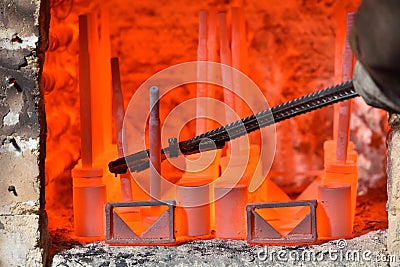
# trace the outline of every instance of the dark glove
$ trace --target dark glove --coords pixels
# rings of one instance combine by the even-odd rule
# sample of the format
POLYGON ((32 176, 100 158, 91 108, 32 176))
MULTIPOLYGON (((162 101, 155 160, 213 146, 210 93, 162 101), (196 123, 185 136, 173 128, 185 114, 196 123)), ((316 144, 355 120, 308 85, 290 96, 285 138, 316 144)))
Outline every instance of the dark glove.
POLYGON ((399 113, 400 115, 400 99, 399 97, 391 99, 386 96, 380 88, 379 88, 365 69, 361 64, 361 63, 357 61, 354 71, 353 78, 353 83, 355 88, 357 92, 364 100, 367 104, 375 107, 384 109, 390 112, 399 113))
POLYGON ((400 113, 400 0, 364 0, 360 7, 356 17, 355 23, 350 36, 350 43, 354 53, 359 62, 356 67, 354 72, 355 88, 368 104, 393 112, 400 113))

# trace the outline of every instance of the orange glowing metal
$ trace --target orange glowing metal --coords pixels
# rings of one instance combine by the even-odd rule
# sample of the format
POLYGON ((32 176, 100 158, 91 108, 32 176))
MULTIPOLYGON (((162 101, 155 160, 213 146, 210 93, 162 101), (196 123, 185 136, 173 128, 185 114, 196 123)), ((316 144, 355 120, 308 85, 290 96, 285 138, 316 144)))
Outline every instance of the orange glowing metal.
MULTIPOLYGON (((351 114, 351 99, 350 100, 340 103, 338 113, 337 140, 334 142, 326 143, 325 150, 325 172, 322 181, 323 185, 319 187, 318 198, 320 205, 318 215, 321 223, 318 226, 320 238, 345 238, 351 236, 354 219, 357 190, 358 173, 356 164, 357 154, 353 151, 349 145, 350 120, 351 114), (344 212, 342 218, 338 220, 338 211, 344 212), (332 152, 336 151, 336 161, 332 160, 332 152), (332 151, 332 145, 336 145, 336 149, 332 151)), ((342 68, 342 81, 350 79, 353 71, 353 64, 354 58, 350 46, 348 37, 355 17, 355 13, 347 13, 345 43, 343 51, 342 68)))
MULTIPOLYGON (((231 51, 229 41, 227 23, 227 16, 226 12, 219 12, 218 15, 220 39, 220 57, 221 63, 226 65, 231 66, 232 61, 231 56, 231 51)), ((232 88, 232 74, 230 68, 225 68, 227 69, 223 69, 222 76, 222 82, 224 87, 224 102, 227 106, 231 107, 235 107, 234 96, 233 92, 225 88, 232 88)), ((227 122, 235 121, 235 118, 228 114, 233 114, 227 110, 227 122)))
POLYGON ((228 184, 225 187, 223 183, 216 183, 214 194, 216 199, 219 199, 215 203, 215 224, 216 238, 225 239, 244 239, 246 235, 246 230, 245 209, 248 199, 248 191, 247 186, 243 185, 238 185, 233 188, 228 184), (218 196, 224 196, 221 198, 218 196))
POLYGON ((92 152, 92 124, 91 83, 89 48, 88 45, 89 42, 88 37, 88 18, 85 14, 79 17, 79 38, 80 43, 79 58, 79 78, 80 98, 80 104, 81 136, 81 150, 82 166, 85 168, 91 168, 93 160, 92 152))
POLYGON ((352 221, 352 208, 349 204, 351 201, 351 186, 347 184, 341 184, 337 182, 333 184, 328 184, 320 186, 318 190, 318 202, 317 213, 318 221, 317 219, 318 239, 348 238, 352 236, 352 230, 353 226, 352 221))
MULTIPOLYGON (((201 61, 207 61, 207 11, 203 10, 199 12, 199 39, 197 55, 197 60, 199 61, 198 66, 197 75, 199 81, 206 80, 207 76, 207 68, 206 64, 202 63, 201 61)), ((207 106, 198 101, 196 108, 197 114, 196 112, 197 117, 196 122, 196 134, 200 134, 206 131, 207 124, 207 120, 203 117, 206 117, 207 106)), ((197 95, 196 93, 197 98, 207 97, 208 93, 207 92, 207 84, 199 82, 197 85, 197 95)))
MULTIPOLYGON (((346 162, 347 154, 347 148, 349 139, 351 110, 351 100, 340 103, 339 110, 339 119, 338 132, 336 153, 336 157, 337 161, 342 162, 346 162)), ((353 63, 354 59, 353 54, 351 50, 348 37, 355 17, 355 13, 349 13, 347 17, 346 30, 346 41, 343 56, 343 61, 342 82, 352 79, 351 78, 353 70, 353 63)))
POLYGON ((156 200, 161 200, 161 155, 159 152, 161 149, 161 131, 159 109, 160 102, 159 95, 159 88, 153 85, 150 89, 150 111, 149 128, 150 150, 150 197, 156 200))
MULTIPOLYGON (((246 48, 245 35, 245 23, 243 14, 242 10, 238 7, 234 7, 232 10, 232 40, 231 44, 232 56, 232 67, 242 71, 245 67, 245 57, 244 52, 246 48)), ((234 102, 235 104, 235 110, 240 117, 244 117, 244 108, 242 99, 238 96, 242 96, 244 92, 241 92, 242 88, 240 84, 240 75, 236 74, 237 75, 233 74, 233 89, 236 94, 234 102)))
MULTIPOLYGON (((218 31, 218 26, 217 28, 218 21, 218 17, 217 12, 214 8, 208 11, 207 44, 207 60, 213 62, 218 62, 218 37, 217 39, 218 31)), ((220 90, 218 86, 210 84, 207 84, 207 97, 212 99, 216 99, 216 91, 220 90)), ((207 113, 210 118, 215 118, 215 109, 214 102, 209 101, 207 104, 207 113)), ((217 127, 217 123, 210 119, 207 122, 207 131, 211 130, 217 127)), ((215 76, 215 69, 210 66, 207 70, 208 79, 215 76)))
MULTIPOLYGON (((123 134, 123 121, 125 112, 124 111, 124 105, 120 82, 120 77, 119 62, 118 58, 112 58, 111 61, 112 85, 113 85, 113 106, 112 104, 114 118, 115 128, 116 143, 118 152, 118 156, 121 157, 124 155, 123 150, 122 138, 123 134)), ((132 201, 131 181, 131 177, 129 173, 120 175, 121 193, 121 201, 132 201)))

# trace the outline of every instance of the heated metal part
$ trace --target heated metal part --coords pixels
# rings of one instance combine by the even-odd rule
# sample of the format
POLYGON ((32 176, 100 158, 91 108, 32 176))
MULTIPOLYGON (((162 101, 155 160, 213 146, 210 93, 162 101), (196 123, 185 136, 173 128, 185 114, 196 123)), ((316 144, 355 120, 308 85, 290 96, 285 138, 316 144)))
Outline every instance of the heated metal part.
POLYGON ((158 153, 161 149, 161 130, 160 126, 159 105, 159 88, 156 86, 151 86, 150 89, 150 109, 149 128, 150 150, 150 156, 149 158, 151 163, 150 170, 150 196, 154 199, 159 199, 161 195, 161 184, 160 180, 161 170, 161 155, 158 153))
MULTIPOLYGON (((352 80, 318 91, 265 110, 224 126, 199 135, 191 139, 184 141, 178 142, 180 153, 184 155, 188 155, 210 150, 223 148, 226 142, 234 139, 259 129, 290 118, 342 101, 358 96, 353 86, 352 80)), ((138 172, 149 168, 149 150, 143 150, 131 155, 116 160, 109 163, 109 169, 111 173, 118 174, 126 173, 127 169, 138 172)), ((161 160, 166 159, 167 155, 176 155, 176 145, 161 149, 161 160)))

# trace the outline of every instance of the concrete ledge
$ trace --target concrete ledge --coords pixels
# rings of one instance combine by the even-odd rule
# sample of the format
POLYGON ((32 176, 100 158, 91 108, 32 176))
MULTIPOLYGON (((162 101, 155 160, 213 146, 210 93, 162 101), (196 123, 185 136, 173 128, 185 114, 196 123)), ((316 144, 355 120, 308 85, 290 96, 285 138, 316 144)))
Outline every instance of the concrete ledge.
POLYGON ((46 262, 47 251, 43 249, 43 243, 49 243, 49 239, 46 234, 45 224, 41 220, 45 215, 0 215, 0 266, 43 266, 43 262, 46 262))
POLYGON ((52 266, 169 266, 294 266, 387 266, 387 262, 372 262, 372 256, 387 256, 386 245, 386 231, 379 230, 353 239, 328 242, 320 245, 287 247, 277 246, 250 246, 244 241, 205 240, 188 243, 178 246, 167 247, 147 246, 108 246, 101 242, 77 246, 65 251, 56 253, 53 258, 52 266), (361 253, 367 253, 371 252, 371 261, 361 253), (314 255, 316 259, 307 259, 309 255, 314 255), (292 259, 299 254, 299 260, 292 259), (359 259, 354 258, 353 255, 360 255, 359 259), (332 253, 329 258, 329 249, 332 253))

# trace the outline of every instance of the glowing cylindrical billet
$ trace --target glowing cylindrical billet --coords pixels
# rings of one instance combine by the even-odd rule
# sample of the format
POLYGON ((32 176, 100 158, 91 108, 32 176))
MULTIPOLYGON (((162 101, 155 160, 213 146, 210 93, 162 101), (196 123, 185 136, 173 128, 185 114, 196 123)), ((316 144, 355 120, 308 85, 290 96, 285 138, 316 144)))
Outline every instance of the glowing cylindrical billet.
POLYGON ((73 199, 74 221, 74 227, 75 235, 79 237, 88 237, 100 239, 104 238, 105 224, 105 213, 104 208, 106 200, 106 188, 102 181, 103 172, 101 168, 95 168, 87 169, 76 167, 72 170, 73 186, 73 199))
POLYGON ((352 213, 351 208, 351 187, 349 184, 333 183, 319 186, 318 191, 317 221, 318 239, 326 239, 347 238, 352 236, 352 221, 351 217, 352 213))
POLYGON ((158 200, 161 196, 161 182, 160 178, 161 172, 161 134, 160 129, 159 106, 159 88, 156 86, 152 86, 150 89, 150 107, 149 130, 150 156, 150 194, 151 198, 158 200))
POLYGON ((208 184, 202 184, 201 181, 194 181, 192 182, 188 182, 178 187, 176 193, 177 205, 179 208, 178 212, 180 221, 181 233, 179 234, 192 237, 197 236, 205 236, 210 235, 210 218, 211 214, 210 205, 210 188, 208 184))
POLYGON ((232 188, 229 183, 226 187, 224 184, 217 184, 214 191, 214 195, 216 199, 215 204, 215 223, 216 237, 223 239, 244 239, 246 236, 246 212, 245 210, 248 198, 247 191, 248 193, 247 186, 243 185, 237 185, 232 188))
POLYGON ((322 179, 322 184, 327 185, 335 183, 348 184, 351 186, 351 196, 350 200, 348 204, 351 209, 351 221, 353 224, 355 214, 357 193, 358 179, 358 172, 357 163, 355 162, 340 163, 336 162, 328 162, 325 167, 324 175, 322 179))

